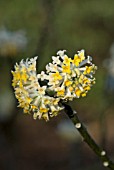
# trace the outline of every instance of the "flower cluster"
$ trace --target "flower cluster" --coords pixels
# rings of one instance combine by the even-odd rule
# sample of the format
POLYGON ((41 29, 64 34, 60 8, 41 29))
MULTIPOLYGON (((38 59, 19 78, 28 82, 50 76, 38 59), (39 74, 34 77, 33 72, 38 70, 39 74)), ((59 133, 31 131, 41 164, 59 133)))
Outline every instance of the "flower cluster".
POLYGON ((12 85, 14 87, 15 91, 15 95, 18 100, 19 104, 19 107, 23 108, 25 114, 26 113, 33 113, 33 116, 35 120, 38 116, 39 119, 42 118, 46 120, 48 120, 50 115, 50 117, 57 115, 58 112, 63 109, 62 105, 60 108, 59 103, 60 99, 58 98, 54 98, 47 95, 46 96, 46 92, 47 86, 41 86, 38 80, 38 76, 36 72, 36 61, 37 57, 36 57, 29 60, 27 59, 24 63, 23 59, 19 64, 18 66, 17 62, 15 66, 15 71, 12 71, 13 76, 12 85))
POLYGON ((84 52, 84 50, 78 51, 78 53, 74 55, 73 59, 68 57, 65 53, 65 50, 61 51, 57 51, 57 56, 52 56, 52 63, 49 63, 46 67, 46 72, 43 71, 39 74, 36 73, 36 61, 37 57, 35 57, 29 60, 24 61, 22 60, 19 64, 18 66, 17 62, 15 66, 15 71, 12 71, 13 76, 12 85, 13 86, 15 91, 15 95, 18 100, 19 104, 19 107, 23 108, 25 114, 26 113, 33 114, 34 119, 38 118, 40 119, 42 118, 46 120, 49 120, 49 118, 57 115, 64 107, 62 106, 62 102, 66 102, 67 101, 72 100, 75 98, 84 97, 91 88, 91 86, 95 83, 95 79, 93 76, 94 73, 97 68, 93 63, 92 65, 92 59, 89 55, 86 59, 84 52))
POLYGON ((65 53, 65 50, 61 51, 59 51, 58 50, 56 58, 54 55, 52 58, 53 61, 46 66, 46 76, 43 78, 48 80, 48 85, 50 90, 54 90, 55 92, 55 97, 58 97, 62 99, 60 100, 67 100, 65 101, 72 100, 75 98, 79 98, 80 96, 84 97, 91 88, 91 86, 95 83, 95 79, 93 76, 94 73, 97 68, 93 63, 92 65, 92 58, 89 56, 88 55, 86 59, 85 57, 84 50, 78 51, 78 54, 75 54, 73 59, 69 58, 65 53))

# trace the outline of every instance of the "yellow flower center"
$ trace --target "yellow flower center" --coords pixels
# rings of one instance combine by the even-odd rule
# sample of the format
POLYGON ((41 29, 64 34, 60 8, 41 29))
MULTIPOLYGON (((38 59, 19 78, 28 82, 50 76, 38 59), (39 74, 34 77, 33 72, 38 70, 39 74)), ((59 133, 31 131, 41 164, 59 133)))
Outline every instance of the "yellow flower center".
POLYGON ((57 96, 64 96, 64 94, 65 90, 63 89, 57 91, 57 96))
POLYGON ((71 73, 70 66, 71 65, 62 65, 62 67, 63 71, 62 69, 63 73, 67 73, 70 74, 71 73))
POLYGON ((76 97, 80 97, 80 96, 82 92, 80 89, 76 89, 75 92, 75 94, 78 96, 76 97))
POLYGON ((70 58, 66 55, 65 54, 63 63, 67 65, 71 64, 69 63, 72 62, 72 59, 70 58))
POLYGON ((78 68, 80 61, 81 63, 81 58, 76 54, 75 53, 73 62, 78 68))
POLYGON ((62 78, 62 77, 58 71, 55 73, 53 73, 53 76, 54 80, 61 80, 62 78))
POLYGON ((24 72, 21 76, 21 78, 25 83, 27 81, 28 75, 25 73, 24 72))
POLYGON ((65 86, 69 86, 73 83, 71 81, 67 80, 65 82, 65 86))
POLYGON ((84 90, 88 90, 87 91, 91 89, 89 85, 87 86, 86 87, 85 85, 84 90))
POLYGON ((91 66, 86 66, 86 71, 85 69, 84 74, 90 74, 90 72, 91 72, 93 67, 91 66))
POLYGON ((47 108, 40 107, 40 111, 41 113, 45 113, 49 111, 48 110, 47 108))

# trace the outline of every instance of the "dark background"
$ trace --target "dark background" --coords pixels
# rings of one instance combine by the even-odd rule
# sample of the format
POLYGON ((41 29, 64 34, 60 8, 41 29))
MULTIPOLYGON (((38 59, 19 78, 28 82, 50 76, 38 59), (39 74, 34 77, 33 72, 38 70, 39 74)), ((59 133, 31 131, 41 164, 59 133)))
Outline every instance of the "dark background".
POLYGON ((97 143, 105 148, 112 159, 114 158, 114 133, 113 129, 114 119, 113 113, 114 107, 113 103, 114 99, 114 76, 109 69, 109 61, 113 63, 113 57, 114 51, 112 46, 114 39, 114 0, 108 0, 44 0, 1 0, 0 3, 0 170, 76 170, 88 170, 105 169, 100 161, 82 140, 69 120, 65 113, 61 113, 59 116, 52 119, 47 123, 41 120, 33 120, 31 116, 27 115, 24 115, 21 109, 17 108, 17 102, 14 96, 13 90, 11 86, 11 81, 12 77, 11 72, 14 64, 22 59, 33 57, 39 55, 37 67, 39 72, 44 69, 46 64, 51 61, 51 56, 56 54, 57 50, 66 49, 69 56, 72 57, 78 50, 85 49, 87 55, 91 55, 93 57, 93 61, 98 67, 95 77, 97 78, 96 83, 86 98, 78 99, 71 103, 72 108, 78 112, 79 116, 97 143))

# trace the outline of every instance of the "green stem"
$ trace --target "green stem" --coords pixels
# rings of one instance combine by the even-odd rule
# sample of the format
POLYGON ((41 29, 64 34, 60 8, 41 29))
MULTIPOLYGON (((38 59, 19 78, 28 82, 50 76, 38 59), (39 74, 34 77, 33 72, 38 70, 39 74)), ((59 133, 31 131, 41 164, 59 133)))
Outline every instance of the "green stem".
POLYGON ((105 151, 99 146, 96 143, 90 135, 85 127, 79 119, 77 115, 72 109, 69 105, 65 104, 63 104, 65 107, 65 111, 66 113, 72 121, 75 126, 83 138, 84 140, 88 145, 100 159, 103 163, 104 166, 110 168, 108 169, 114 170, 114 164, 107 155, 105 151))

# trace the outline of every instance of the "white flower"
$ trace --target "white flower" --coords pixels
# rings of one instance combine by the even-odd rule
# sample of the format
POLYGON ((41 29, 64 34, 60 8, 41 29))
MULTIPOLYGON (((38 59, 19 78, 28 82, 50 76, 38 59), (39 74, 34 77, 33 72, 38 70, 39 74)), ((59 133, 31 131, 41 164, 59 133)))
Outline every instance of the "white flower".
POLYGON ((56 64, 54 63, 59 64, 62 62, 59 60, 59 56, 55 57, 56 56, 52 56, 52 58, 53 62, 51 63, 56 64))
POLYGON ((65 55, 63 54, 67 51, 65 50, 60 50, 57 52, 57 56, 58 55, 61 57, 65 55))
POLYGON ((85 51, 83 49, 80 51, 78 51, 78 56, 82 57, 81 58, 81 60, 82 62, 85 58, 85 51))
POLYGON ((37 118, 42 119, 49 120, 50 115, 52 117, 57 115, 59 111, 63 109, 63 107, 59 106, 59 104, 60 98, 56 98, 48 96, 48 94, 46 94, 48 90, 48 84, 43 86, 41 86, 39 82, 39 78, 42 80, 40 81, 47 79, 47 77, 49 81, 49 75, 45 74, 46 73, 42 71, 40 75, 39 73, 37 76, 36 69, 36 61, 37 57, 30 59, 26 59, 26 61, 22 60, 21 61, 18 66, 18 64, 14 65, 15 71, 12 71, 13 76, 12 85, 13 86, 15 91, 15 95, 18 100, 19 104, 19 107, 23 108, 24 112, 25 113, 29 113, 27 114, 33 113, 34 120, 35 119, 37 118), (55 109, 53 112, 53 110, 51 106, 52 106, 52 104, 55 109), (56 115, 55 113, 56 111, 56 115))
POLYGON ((69 58, 65 53, 65 50, 61 50, 57 52, 57 58, 53 57, 52 58, 52 63, 55 63, 55 67, 50 63, 46 68, 46 70, 48 66, 47 74, 49 75, 48 80, 49 89, 55 91, 55 96, 60 98, 63 100, 72 100, 75 98, 79 98, 80 96, 84 97, 91 87, 95 82, 93 75, 95 72, 97 68, 93 63, 92 65, 92 57, 89 56, 85 57, 85 53, 84 50, 78 51, 78 53, 74 55, 74 59, 69 58), (61 62, 59 65, 58 58, 61 62))
POLYGON ((74 55, 73 59, 69 58, 65 53, 65 50, 61 50, 57 52, 57 57, 52 56, 53 61, 47 65, 46 66, 46 72, 43 71, 39 74, 36 73, 36 63, 37 57, 30 59, 26 59, 26 61, 22 60, 19 64, 16 63, 15 67, 15 71, 12 71, 13 76, 12 85, 13 86, 15 91, 15 95, 18 100, 19 104, 19 107, 23 108, 24 112, 29 114, 32 113, 34 118, 35 119, 39 118, 40 119, 44 119, 47 121, 51 117, 58 115, 60 111, 64 109, 63 105, 62 107, 62 102, 65 102, 71 100, 71 101, 75 98, 84 97, 91 88, 91 87, 95 82, 94 74, 97 68, 92 62, 92 58, 89 56, 85 57, 84 50, 78 51, 78 53, 74 55))
POLYGON ((41 73, 37 75, 38 80, 40 77, 41 81, 42 81, 48 78, 48 77, 43 70, 42 72, 41 70, 41 73))
POLYGON ((44 86, 40 87, 39 85, 38 90, 38 94, 41 95, 45 95, 45 93, 47 86, 44 86))

